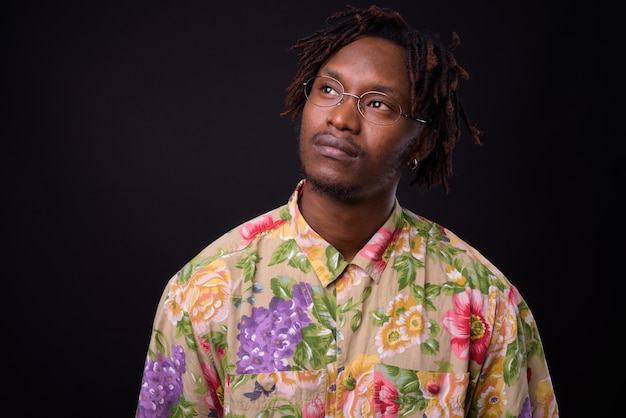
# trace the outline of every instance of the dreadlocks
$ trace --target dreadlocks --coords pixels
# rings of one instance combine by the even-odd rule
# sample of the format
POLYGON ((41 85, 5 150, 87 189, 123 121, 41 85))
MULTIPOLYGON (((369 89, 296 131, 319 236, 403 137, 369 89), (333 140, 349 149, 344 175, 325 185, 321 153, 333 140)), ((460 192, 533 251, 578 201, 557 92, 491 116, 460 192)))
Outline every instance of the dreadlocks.
POLYGON ((447 178, 452 175, 452 156, 453 150, 461 135, 461 121, 467 127, 473 142, 479 145, 481 132, 468 119, 457 95, 459 78, 468 79, 470 74, 457 64, 453 52, 460 43, 460 38, 456 33, 452 33, 452 44, 447 47, 440 42, 439 36, 419 32, 410 27, 399 13, 390 9, 372 6, 364 10, 348 5, 346 10, 334 13, 327 18, 328 27, 298 41, 290 48, 299 50, 299 67, 294 79, 287 89, 286 108, 282 115, 290 115, 294 120, 301 116, 306 100, 302 86, 304 82, 317 74, 320 68, 336 51, 360 37, 371 36, 383 38, 406 48, 406 65, 411 85, 411 113, 427 120, 429 146, 434 144, 430 154, 420 162, 420 166, 410 184, 428 188, 440 185, 448 192, 447 178))

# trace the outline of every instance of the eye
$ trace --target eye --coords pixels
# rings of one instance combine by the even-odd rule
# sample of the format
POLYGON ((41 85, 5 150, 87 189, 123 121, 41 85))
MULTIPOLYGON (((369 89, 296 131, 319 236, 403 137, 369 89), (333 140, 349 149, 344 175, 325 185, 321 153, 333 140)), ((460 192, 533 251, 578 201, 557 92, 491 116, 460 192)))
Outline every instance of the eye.
POLYGON ((370 92, 363 95, 361 99, 362 105, 365 108, 369 111, 386 112, 390 112, 392 113, 399 112, 399 105, 391 97, 381 93, 370 92))
POLYGON ((321 95, 328 96, 332 96, 336 97, 341 95, 340 89, 341 91, 341 89, 338 85, 331 82, 322 81, 318 89, 321 95))

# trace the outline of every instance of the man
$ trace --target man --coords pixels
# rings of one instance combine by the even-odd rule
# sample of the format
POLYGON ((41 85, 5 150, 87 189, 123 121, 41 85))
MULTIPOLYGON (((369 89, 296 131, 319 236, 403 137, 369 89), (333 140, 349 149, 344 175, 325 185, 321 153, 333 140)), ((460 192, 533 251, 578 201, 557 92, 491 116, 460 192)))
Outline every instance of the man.
POLYGON ((239 416, 366 417, 416 416, 421 417, 558 417, 558 408, 536 323, 521 295, 489 261, 452 232, 401 207, 395 194, 404 170, 416 173, 413 182, 426 187, 444 185, 451 172, 451 156, 464 122, 476 144, 481 133, 468 121, 457 97, 458 78, 468 78, 451 53, 459 39, 448 49, 435 37, 412 30, 396 11, 378 8, 349 8, 330 17, 329 27, 299 41, 293 48, 301 50, 299 71, 288 89, 285 113, 300 124, 299 146, 303 177, 287 203, 224 234, 184 266, 169 282, 158 305, 137 408, 137 417, 239 416))

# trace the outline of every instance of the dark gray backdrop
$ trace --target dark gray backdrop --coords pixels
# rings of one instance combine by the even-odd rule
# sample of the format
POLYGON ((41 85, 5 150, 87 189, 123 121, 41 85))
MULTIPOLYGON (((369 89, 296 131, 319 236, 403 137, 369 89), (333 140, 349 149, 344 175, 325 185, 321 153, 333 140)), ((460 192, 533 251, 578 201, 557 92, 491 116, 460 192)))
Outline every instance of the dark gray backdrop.
MULTIPOLYGON (((278 116, 283 109, 283 93, 295 70, 295 55, 287 49, 299 38, 322 26, 325 16, 346 4, 340 1, 220 2, 200 1, 158 2, 34 2, 8 3, 3 18, 4 54, 2 114, 4 206, 7 235, 3 306, 5 382, 11 386, 10 397, 24 411, 17 416, 42 416, 55 412, 74 417, 131 417, 135 406, 154 311, 159 295, 170 276, 210 241, 237 224, 285 202, 299 178, 295 132, 289 120, 278 116)), ((582 262, 591 250, 581 243, 581 220, 591 212, 592 192, 583 175, 587 151, 576 146, 587 137, 581 122, 589 113, 583 99, 590 94, 582 63, 571 62, 586 46, 577 9, 557 2, 417 1, 378 1, 378 5, 396 7, 416 29, 439 33, 447 41, 456 30, 463 41, 455 56, 473 77, 459 91, 469 116, 487 131, 482 148, 463 138, 458 147, 449 196, 440 189, 422 192, 403 183, 399 196, 403 205, 450 228, 480 250, 516 284, 528 302, 538 322, 564 417, 578 410, 576 394, 584 373, 570 365, 569 355, 586 349, 576 340, 583 322, 575 305, 576 284, 591 272, 590 263, 582 262)))

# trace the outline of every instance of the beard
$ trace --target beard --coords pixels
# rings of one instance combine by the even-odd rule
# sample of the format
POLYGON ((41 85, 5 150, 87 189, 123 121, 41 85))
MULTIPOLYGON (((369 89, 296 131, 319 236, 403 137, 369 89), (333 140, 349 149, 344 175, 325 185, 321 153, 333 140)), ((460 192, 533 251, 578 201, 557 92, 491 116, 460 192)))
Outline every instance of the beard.
POLYGON ((341 183, 337 180, 318 177, 307 171, 304 163, 300 157, 300 175, 307 180, 312 189, 337 201, 346 202, 354 202, 358 200, 370 189, 378 183, 388 183, 390 178, 394 177, 401 168, 409 159, 412 149, 412 143, 407 143, 405 147, 397 150, 388 156, 388 158, 384 164, 384 175, 378 179, 374 179, 368 184, 341 183))
POLYGON ((301 171, 302 175, 312 187, 316 191, 338 201, 351 201, 356 199, 364 188, 361 186, 341 184, 336 182, 334 183, 320 179, 308 174, 302 165, 301 171))

